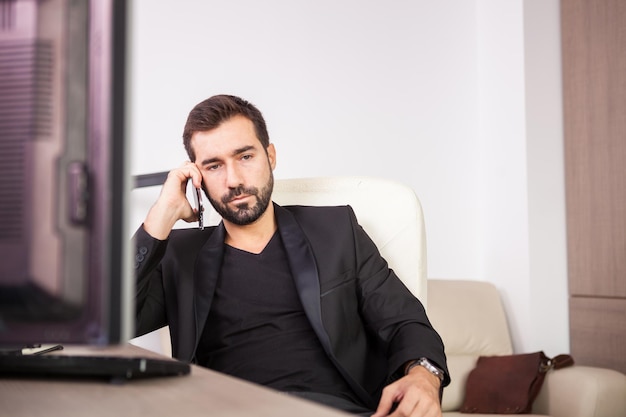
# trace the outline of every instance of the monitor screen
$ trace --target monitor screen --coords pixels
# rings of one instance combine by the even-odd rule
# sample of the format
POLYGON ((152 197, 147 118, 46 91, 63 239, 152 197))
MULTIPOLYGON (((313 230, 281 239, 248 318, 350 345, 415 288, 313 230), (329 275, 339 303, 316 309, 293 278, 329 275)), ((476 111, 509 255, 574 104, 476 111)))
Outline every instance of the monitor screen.
POLYGON ((21 346, 44 343, 89 344, 113 344, 130 339, 132 328, 132 277, 128 270, 128 244, 124 224, 129 186, 126 145, 124 138, 126 2, 113 0, 74 1, 68 0, 1 0, 0 9, 0 346, 21 346))

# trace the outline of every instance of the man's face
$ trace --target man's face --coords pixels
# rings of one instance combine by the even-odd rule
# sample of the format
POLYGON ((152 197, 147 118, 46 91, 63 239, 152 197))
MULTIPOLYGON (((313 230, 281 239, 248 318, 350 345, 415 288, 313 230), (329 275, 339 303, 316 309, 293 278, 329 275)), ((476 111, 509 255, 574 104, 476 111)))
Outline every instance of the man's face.
POLYGON ((253 124, 250 120, 242 116, 236 116, 224 122, 218 128, 204 132, 197 132, 192 135, 191 143, 196 155, 196 164, 202 173, 204 190, 212 205, 225 221, 238 225, 245 225, 253 223, 264 213, 270 203, 273 186, 273 170, 275 166, 275 151, 272 144, 265 150, 256 135, 253 124))

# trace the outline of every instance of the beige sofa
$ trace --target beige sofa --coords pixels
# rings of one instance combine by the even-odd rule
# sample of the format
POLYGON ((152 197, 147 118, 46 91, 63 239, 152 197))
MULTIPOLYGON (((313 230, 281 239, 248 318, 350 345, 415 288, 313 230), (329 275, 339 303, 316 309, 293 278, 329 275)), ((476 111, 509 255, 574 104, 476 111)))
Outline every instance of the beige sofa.
MULTIPOLYGON (((504 355, 513 353, 510 335, 506 318, 499 294, 494 285, 486 282, 454 280, 439 280, 429 279, 428 284, 428 314, 434 326, 439 332, 444 340, 452 382, 444 391, 443 408, 445 417, 471 416, 479 414, 463 414, 458 411, 464 400, 465 382, 479 355, 504 355)), ((626 416, 626 375, 613 370, 575 365, 571 367, 551 371, 547 374, 543 387, 533 406, 533 415, 540 416, 567 417, 615 417, 626 416)))

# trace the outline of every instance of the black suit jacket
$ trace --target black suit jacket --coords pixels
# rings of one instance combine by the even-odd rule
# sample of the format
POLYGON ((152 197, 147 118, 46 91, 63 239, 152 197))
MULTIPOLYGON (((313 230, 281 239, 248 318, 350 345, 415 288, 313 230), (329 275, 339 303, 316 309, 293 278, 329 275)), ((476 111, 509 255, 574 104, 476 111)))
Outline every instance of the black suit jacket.
MULTIPOLYGON (((275 214, 294 280, 305 312, 326 353, 357 394, 366 404, 375 409, 383 387, 396 377, 403 364, 412 359, 427 357, 446 372, 445 386, 449 381, 442 340, 430 324, 423 306, 402 283, 379 253, 375 245, 358 223, 350 206, 331 207, 275 206, 275 214)), ((194 361, 196 349, 210 309, 223 254, 225 230, 222 224, 201 231, 197 229, 173 230, 166 242, 150 237, 141 227, 135 235, 137 284, 136 303, 138 336, 169 324, 171 335, 173 356, 184 361, 194 361)))

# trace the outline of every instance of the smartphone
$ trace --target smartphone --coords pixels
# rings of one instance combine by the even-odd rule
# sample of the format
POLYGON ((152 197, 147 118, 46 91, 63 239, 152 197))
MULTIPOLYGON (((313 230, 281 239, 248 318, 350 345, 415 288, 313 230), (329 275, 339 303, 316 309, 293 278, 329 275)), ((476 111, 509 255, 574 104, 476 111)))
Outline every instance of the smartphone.
POLYGON ((204 230, 203 209, 202 198, 201 189, 199 188, 195 188, 193 193, 194 197, 195 207, 197 208, 198 212, 198 227, 200 230, 204 230))

